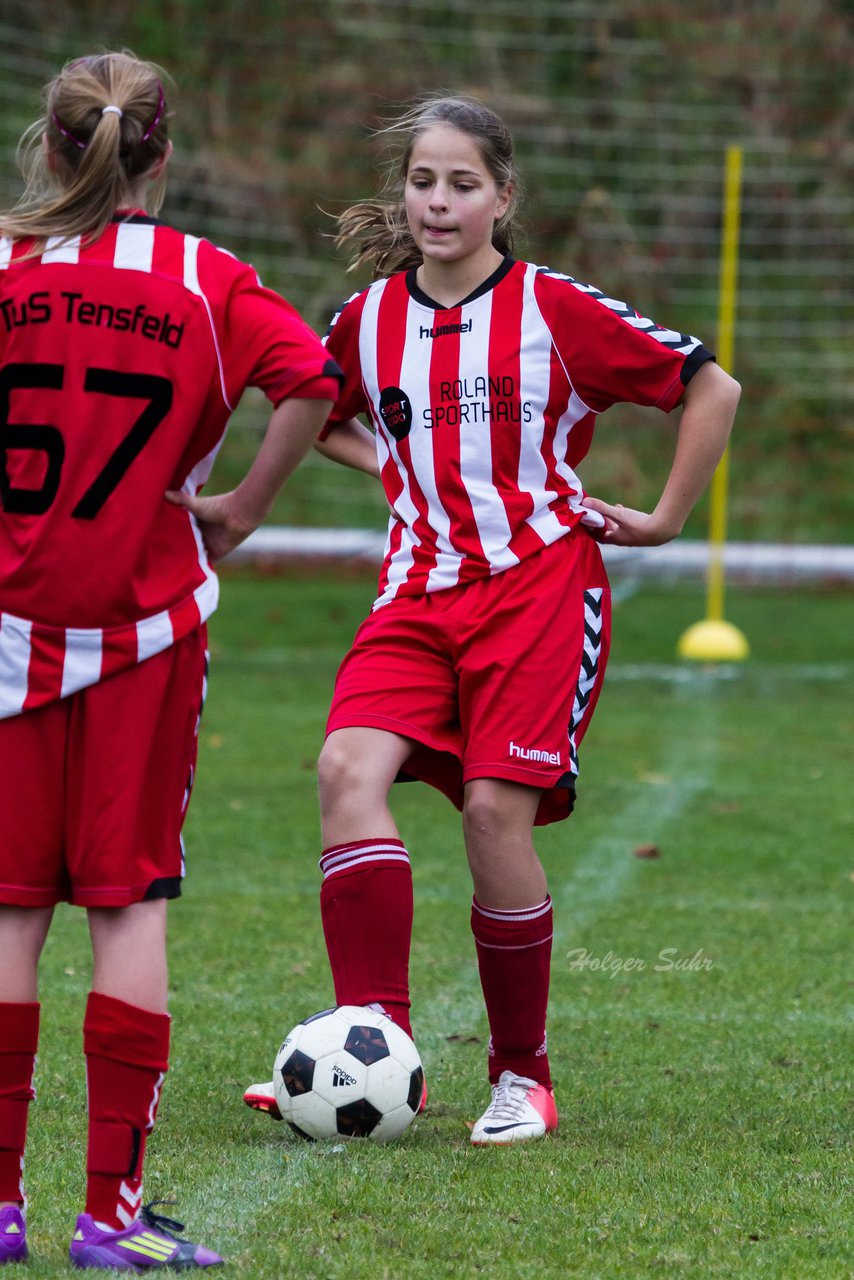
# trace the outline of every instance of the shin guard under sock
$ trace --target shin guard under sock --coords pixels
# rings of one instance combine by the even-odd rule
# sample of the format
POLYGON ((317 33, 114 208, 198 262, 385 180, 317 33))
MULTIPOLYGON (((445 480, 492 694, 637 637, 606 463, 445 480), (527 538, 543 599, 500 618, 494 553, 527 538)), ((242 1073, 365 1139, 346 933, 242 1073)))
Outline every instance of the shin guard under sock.
POLYGON ((138 1216, 142 1198, 142 1172, 147 1137, 153 1128, 163 1080, 168 1067, 170 1015, 146 1010, 94 991, 89 996, 84 1023, 89 1123, 88 1131, 86 1211, 100 1224, 117 1229, 125 1228, 138 1216))
POLYGON ((472 904, 471 925, 476 944, 480 977, 490 1026, 489 1079, 496 1084, 503 1071, 510 1070, 551 1088, 546 1042, 546 1019, 548 1000, 553 920, 551 900, 548 896, 544 902, 531 908, 516 910, 498 910, 482 907, 475 898, 472 904))
POLYGON ((34 1097, 33 1078, 38 1041, 40 1005, 36 1002, 16 1003, 0 1002, 0 1200, 24 1204, 23 1167, 29 1104, 34 1097))
POLYGON ((336 1003, 358 1005, 380 1004, 394 1022, 410 1035, 409 959, 413 912, 412 879, 408 853, 398 839, 379 838, 330 847, 323 852, 319 863, 324 876, 320 897, 322 922, 333 979, 336 1003))

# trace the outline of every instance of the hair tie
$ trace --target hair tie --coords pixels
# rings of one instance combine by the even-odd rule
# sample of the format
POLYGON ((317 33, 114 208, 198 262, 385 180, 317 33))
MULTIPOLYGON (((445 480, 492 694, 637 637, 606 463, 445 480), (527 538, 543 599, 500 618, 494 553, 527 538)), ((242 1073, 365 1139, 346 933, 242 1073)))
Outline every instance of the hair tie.
POLYGON ((60 133, 66 138, 72 142, 80 149, 86 149, 87 143, 76 136, 63 126, 55 110, 51 110, 51 116, 54 124, 60 133))
MULTIPOLYGON (((140 139, 140 144, 146 142, 151 136, 160 122, 165 108, 165 99, 162 83, 158 81, 159 96, 157 109, 151 123, 140 139)), ((64 126, 56 111, 52 108, 51 117, 55 126, 62 135, 81 149, 86 149, 88 142, 80 139, 64 126)), ((101 116, 110 113, 116 114, 121 120, 124 116, 123 110, 115 104, 108 104, 101 109, 101 116)))
POLYGON ((155 115, 151 123, 142 136, 139 142, 143 143, 148 140, 155 130, 161 119, 165 105, 163 88, 162 83, 158 80, 159 100, 155 115))

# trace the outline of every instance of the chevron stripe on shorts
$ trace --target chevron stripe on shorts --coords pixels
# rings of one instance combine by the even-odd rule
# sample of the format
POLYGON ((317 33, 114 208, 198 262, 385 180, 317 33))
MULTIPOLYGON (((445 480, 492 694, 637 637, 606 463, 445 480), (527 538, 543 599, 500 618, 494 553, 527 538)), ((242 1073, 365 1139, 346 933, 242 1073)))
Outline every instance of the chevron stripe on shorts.
POLYGON ((575 733, 586 712, 599 675, 602 649, 603 610, 602 606, 603 588, 593 588, 584 591, 584 643, 569 732, 570 773, 578 774, 578 763, 575 733))

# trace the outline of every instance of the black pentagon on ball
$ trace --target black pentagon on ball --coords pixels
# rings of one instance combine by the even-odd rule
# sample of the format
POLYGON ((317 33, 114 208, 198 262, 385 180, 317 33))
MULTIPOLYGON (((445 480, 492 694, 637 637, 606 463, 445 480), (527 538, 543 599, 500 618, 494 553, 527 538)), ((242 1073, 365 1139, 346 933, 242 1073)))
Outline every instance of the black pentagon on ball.
POLYGON ((389 1056, 390 1052, 384 1033, 381 1029, 369 1026, 353 1025, 349 1030, 344 1047, 356 1060, 367 1066, 371 1065, 389 1056))
POLYGON ((412 1071, 410 1077, 410 1081, 407 1099, 407 1103, 412 1112, 417 1114, 420 1107, 423 1094, 424 1084, 424 1073, 422 1067, 419 1066, 412 1071))
POLYGON ((312 1089, 315 1069, 315 1060, 296 1049, 286 1060, 280 1069, 282 1080, 288 1094, 292 1097, 300 1096, 307 1093, 312 1089))
POLYGON ((382 1119, 382 1113, 364 1099, 340 1106, 336 1111, 336 1123, 338 1134, 347 1137, 366 1137, 370 1135, 382 1119))

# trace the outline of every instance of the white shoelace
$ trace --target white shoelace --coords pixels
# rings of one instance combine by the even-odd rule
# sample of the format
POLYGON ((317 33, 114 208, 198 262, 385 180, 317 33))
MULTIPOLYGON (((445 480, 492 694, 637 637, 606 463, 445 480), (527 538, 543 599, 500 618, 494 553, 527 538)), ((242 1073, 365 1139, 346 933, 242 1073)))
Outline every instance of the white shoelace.
POLYGON ((537 1084, 535 1080, 519 1076, 514 1076, 505 1071, 497 1084, 493 1086, 493 1099, 483 1118, 491 1121, 512 1122, 518 1121, 522 1115, 522 1109, 532 1088, 536 1088, 537 1084))

